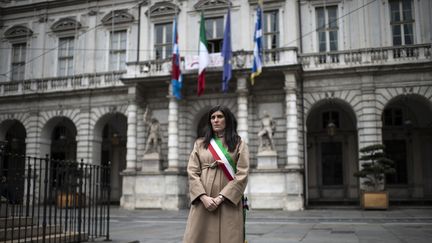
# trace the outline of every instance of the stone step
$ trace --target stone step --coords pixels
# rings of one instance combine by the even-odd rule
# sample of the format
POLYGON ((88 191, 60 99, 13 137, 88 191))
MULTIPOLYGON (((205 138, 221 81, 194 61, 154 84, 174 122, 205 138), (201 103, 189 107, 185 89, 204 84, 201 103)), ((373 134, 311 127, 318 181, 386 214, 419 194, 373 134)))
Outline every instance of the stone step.
POLYGON ((68 232, 66 233, 58 234, 46 235, 45 237, 45 241, 42 240, 44 240, 42 236, 34 237, 30 238, 30 237, 25 238, 27 239, 19 239, 3 241, 5 243, 35 243, 39 242, 60 243, 66 243, 79 242, 88 241, 88 235, 82 232, 80 236, 77 232, 68 232))
MULTIPOLYGON (((35 237, 43 234, 43 226, 39 225, 41 226, 32 226, 22 227, 24 226, 12 227, 6 229, 2 228, 0 230, 0 241, 5 240, 17 239, 22 238, 26 238, 35 237)), ((62 226, 60 226, 51 225, 46 227, 46 235, 53 234, 58 234, 62 232, 61 227, 62 226)))
POLYGON ((16 227, 21 226, 21 227, 34 225, 36 222, 36 220, 30 217, 9 217, 5 218, 0 218, 0 229, 16 227))

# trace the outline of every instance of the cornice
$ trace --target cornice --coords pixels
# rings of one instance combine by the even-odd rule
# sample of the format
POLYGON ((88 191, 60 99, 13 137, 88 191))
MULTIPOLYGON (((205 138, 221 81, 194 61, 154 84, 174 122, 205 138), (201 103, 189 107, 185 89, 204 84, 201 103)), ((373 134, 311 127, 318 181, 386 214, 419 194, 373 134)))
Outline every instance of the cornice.
MULTIPOLYGON (((73 6, 83 4, 88 4, 95 3, 100 5, 101 3, 106 2, 106 4, 111 5, 112 0, 59 0, 55 1, 48 1, 40 2, 36 3, 26 4, 10 7, 0 7, 0 12, 2 16, 12 14, 40 11, 43 10, 73 6)), ((142 5, 148 4, 148 1, 141 1, 142 5)), ((139 3, 139 0, 131 0, 128 2, 134 2, 139 3)), ((125 2, 127 1, 122 1, 125 2)))
POLYGON ((230 1, 224 0, 199 0, 194 6, 195 10, 199 11, 210 10, 219 9, 223 9, 227 8, 230 4, 230 1))
POLYGON ((164 2, 158 2, 154 4, 147 10, 145 14, 151 18, 163 17, 172 16, 179 13, 180 12, 180 8, 176 4, 166 1, 162 1, 164 2))
POLYGON ((32 36, 33 35, 33 31, 27 27, 22 25, 15 25, 5 31, 4 35, 6 39, 10 40, 14 39, 23 38, 27 38, 32 36))
POLYGON ((114 10, 104 16, 101 21, 104 24, 102 25, 109 26, 113 24, 113 23, 117 25, 118 24, 132 23, 134 20, 134 19, 133 15, 127 12, 128 11, 124 9, 122 10, 114 10))
POLYGON ((81 28, 82 27, 81 23, 75 20, 74 18, 70 17, 65 17, 67 18, 62 18, 57 21, 51 26, 51 30, 54 32, 60 32, 73 30, 77 30, 81 28))
MULTIPOLYGON (((265 0, 263 1, 263 5, 265 8, 266 4, 279 3, 283 3, 286 1, 284 0, 265 0)), ((256 5, 258 4, 258 0, 248 0, 249 4, 252 5, 256 5)), ((321 1, 323 0, 319 0, 321 1)))

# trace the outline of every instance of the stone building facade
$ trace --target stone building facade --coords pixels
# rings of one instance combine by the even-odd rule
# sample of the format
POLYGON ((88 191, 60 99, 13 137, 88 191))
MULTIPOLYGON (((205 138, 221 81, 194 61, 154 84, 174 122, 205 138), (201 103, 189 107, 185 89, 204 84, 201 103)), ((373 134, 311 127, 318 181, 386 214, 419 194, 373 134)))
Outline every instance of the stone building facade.
POLYGON ((428 202, 432 199, 432 20, 432 2, 427 0, 377 0, 363 1, 341 0, 264 0, 264 35, 263 73, 250 85, 254 28, 257 0, 146 1, 78 0, 63 1, 7 0, 0 3, 0 137, 11 151, 34 156, 51 156, 55 158, 105 164, 111 161, 111 200, 119 202, 125 208, 151 208, 174 209, 188 207, 186 164, 195 139, 199 134, 208 108, 218 104, 227 105, 237 116, 239 133, 249 145, 251 158, 251 174, 246 192, 253 208, 268 209, 301 210, 311 204, 330 203, 335 204, 358 203, 361 186, 353 174, 360 168, 358 148, 375 143, 384 143, 396 164, 397 173, 387 179, 391 201, 428 202), (197 54, 200 13, 204 13, 212 62, 207 71, 205 94, 199 98, 196 94, 197 70, 191 62, 197 54), (224 24, 229 3, 232 16, 233 73, 228 92, 221 93, 222 68, 219 63, 224 24), (171 94, 170 80, 172 37, 172 21, 176 15, 178 19, 179 41, 183 79, 182 100, 177 100, 171 94), (260 156, 258 151, 261 120, 267 112, 276 124, 274 135, 275 153, 271 156, 260 156), (151 126, 144 117, 145 112, 160 124, 160 155, 149 159, 144 153, 151 126))

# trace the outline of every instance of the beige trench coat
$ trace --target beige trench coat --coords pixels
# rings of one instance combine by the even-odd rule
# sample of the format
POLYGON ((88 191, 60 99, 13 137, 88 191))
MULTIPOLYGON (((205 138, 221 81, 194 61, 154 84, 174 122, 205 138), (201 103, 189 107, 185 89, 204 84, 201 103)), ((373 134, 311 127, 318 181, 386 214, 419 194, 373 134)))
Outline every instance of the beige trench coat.
POLYGON ((215 161, 212 155, 203 145, 203 139, 198 139, 195 143, 194 148, 190 156, 187 169, 189 180, 189 189, 191 204, 183 243, 243 243, 243 212, 241 199, 247 184, 249 168, 249 153, 247 145, 242 141, 235 151, 231 155, 234 160, 237 161, 237 172, 233 181, 229 181, 219 167, 213 168, 207 167, 215 161), (212 197, 216 197, 220 194, 225 197, 225 201, 213 212, 209 212, 204 206, 199 198, 201 194, 206 194, 212 197))

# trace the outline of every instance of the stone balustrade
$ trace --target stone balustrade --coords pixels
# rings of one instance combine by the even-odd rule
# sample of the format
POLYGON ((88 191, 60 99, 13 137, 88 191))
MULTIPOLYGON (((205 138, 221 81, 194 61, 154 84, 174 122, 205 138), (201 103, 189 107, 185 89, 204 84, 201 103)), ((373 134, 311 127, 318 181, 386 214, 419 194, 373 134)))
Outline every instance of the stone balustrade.
POLYGON ((32 79, 28 80, 4 82, 0 83, 0 96, 7 96, 42 93, 47 93, 61 91, 68 91, 92 88, 100 88, 116 86, 121 86, 125 85, 120 80, 120 78, 124 72, 121 71, 117 72, 111 72, 79 75, 63 77, 59 77, 39 79, 32 79))
POLYGON ((330 69, 367 66, 380 65, 389 65, 409 63, 426 62, 431 61, 431 44, 423 44, 419 45, 412 45, 393 47, 360 49, 354 50, 329 52, 323 53, 299 54, 299 60, 305 71, 330 69))

